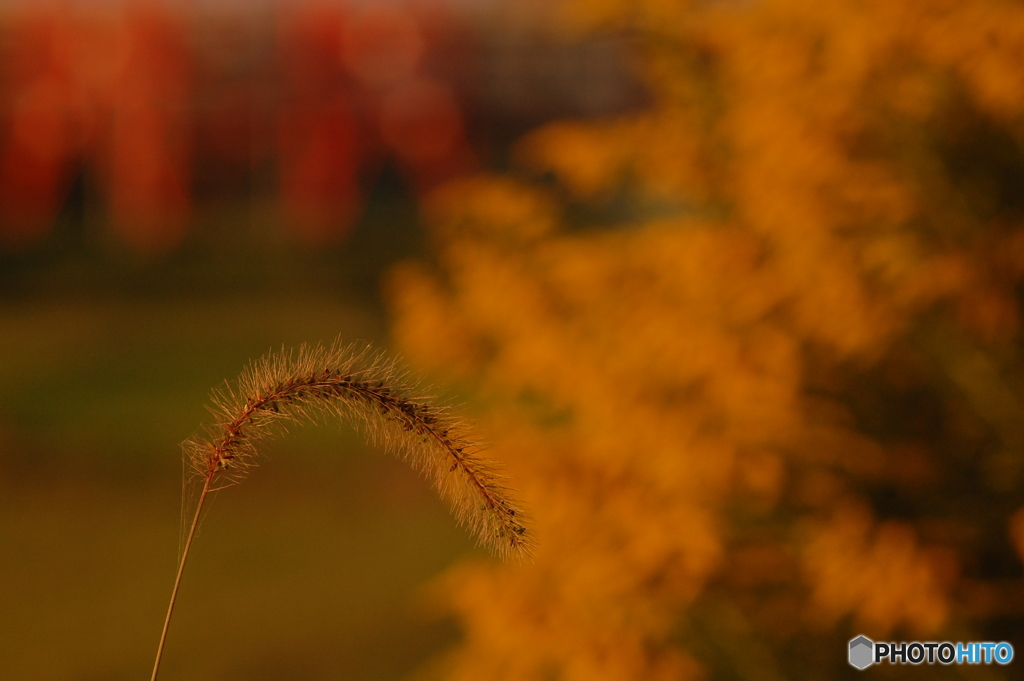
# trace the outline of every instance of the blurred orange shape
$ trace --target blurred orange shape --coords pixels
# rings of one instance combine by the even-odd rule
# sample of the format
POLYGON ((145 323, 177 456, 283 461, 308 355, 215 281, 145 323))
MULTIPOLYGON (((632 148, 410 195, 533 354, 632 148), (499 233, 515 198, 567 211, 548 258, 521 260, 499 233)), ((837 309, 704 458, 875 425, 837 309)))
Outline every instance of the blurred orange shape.
POLYGON ((7 139, 0 158, 0 202, 4 231, 10 241, 33 243, 47 234, 63 201, 70 165, 98 157, 102 160, 114 228, 131 247, 142 252, 165 252, 179 243, 184 233, 189 203, 188 122, 186 105, 191 89, 185 27, 169 10, 153 3, 128 2, 98 11, 94 8, 45 6, 10 19, 17 39, 7 68, 12 98, 7 139))
POLYGON ((108 189, 114 229, 134 250, 147 254, 168 252, 178 245, 186 233, 190 199, 190 128, 186 104, 192 92, 184 27, 160 7, 139 3, 125 5, 121 37, 128 56, 108 102, 112 118, 109 157, 108 189))
POLYGON ((169 251, 179 244, 186 231, 189 199, 185 179, 188 175, 187 160, 179 147, 173 147, 167 131, 168 121, 158 113, 149 109, 118 111, 114 119, 109 182, 110 203, 114 229, 135 250, 144 253, 160 253, 169 251))
POLYGON ((349 23, 345 35, 343 51, 343 60, 349 71, 367 87, 373 89, 384 88, 412 77, 418 67, 424 46, 420 32, 413 18, 403 8, 391 6, 383 7, 376 6, 368 8, 349 23))

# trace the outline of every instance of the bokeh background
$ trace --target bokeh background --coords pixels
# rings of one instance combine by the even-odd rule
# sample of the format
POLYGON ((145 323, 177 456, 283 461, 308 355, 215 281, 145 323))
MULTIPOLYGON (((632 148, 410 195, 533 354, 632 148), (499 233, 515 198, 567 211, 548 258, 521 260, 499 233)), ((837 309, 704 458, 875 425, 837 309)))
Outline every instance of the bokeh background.
MULTIPOLYGON (((204 421, 207 392, 270 348, 345 339, 388 348, 474 421, 533 513, 538 547, 533 562, 503 565, 476 549, 423 479, 368 446, 345 424, 305 427, 267 444, 265 461, 244 484, 218 494, 199 532, 165 652, 162 679, 782 680, 855 678, 845 647, 859 633, 877 640, 1007 641, 1024 651, 1024 345, 1024 6, 1005 0, 731 0, 488 0, 34 1, 0 1, 0 678, 93 680, 146 678, 177 563, 183 490, 179 444, 204 421)), ((878 678, 1015 679, 1020 673, 1012 666, 878 667, 878 678)))

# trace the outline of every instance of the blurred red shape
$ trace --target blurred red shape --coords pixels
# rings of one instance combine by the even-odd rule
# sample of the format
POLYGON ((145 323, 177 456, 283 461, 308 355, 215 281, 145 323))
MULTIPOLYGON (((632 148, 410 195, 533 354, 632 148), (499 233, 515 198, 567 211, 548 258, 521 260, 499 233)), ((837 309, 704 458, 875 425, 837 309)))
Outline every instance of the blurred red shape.
POLYGON ((283 115, 281 141, 281 198, 297 237, 309 245, 337 242, 347 235, 358 216, 361 201, 357 175, 359 162, 356 119, 346 101, 340 98, 334 102, 314 107, 293 106, 283 115))
POLYGON ((285 98, 280 115, 280 189, 283 208, 298 239, 309 245, 337 242, 347 236, 358 217, 361 201, 358 173, 362 158, 359 137, 360 126, 352 102, 351 88, 342 66, 340 55, 344 18, 341 6, 312 3, 296 10, 283 27, 280 46, 284 77, 285 98))
POLYGON ((164 252, 177 245, 185 233, 189 203, 190 69, 185 26, 160 4, 133 2, 103 9, 41 5, 10 13, 7 30, 16 38, 7 60, 10 106, 0 164, 0 231, 7 241, 23 247, 38 242, 48 233, 63 202, 75 163, 93 160, 104 175, 113 225, 126 243, 141 253, 164 252))
POLYGON ((186 236, 192 206, 194 163, 207 162, 199 187, 241 187, 271 147, 275 148, 280 203, 286 222, 299 240, 312 245, 338 242, 351 232, 364 204, 361 171, 378 169, 387 158, 393 159, 419 195, 477 165, 467 142, 462 109, 451 87, 433 73, 430 58, 443 53, 446 16, 442 9, 403 3, 352 7, 344 3, 315 0, 281 6, 276 14, 272 59, 264 61, 257 49, 259 34, 251 20, 224 15, 219 34, 197 32, 207 19, 160 0, 118 0, 104 5, 46 3, 7 10, 0 96, 0 240, 22 249, 41 242, 50 232, 77 173, 85 169, 87 201, 97 189, 102 194, 113 234, 136 253, 161 255, 178 247, 186 236), (219 45, 215 35, 224 35, 240 44, 219 45), (211 46, 202 51, 204 35, 211 46))
POLYGON ((414 76, 419 66, 424 47, 423 40, 414 18, 403 7, 392 5, 366 7, 348 23, 342 54, 349 71, 367 88, 376 89, 388 87, 414 76))
POLYGON ((403 83, 389 91, 381 100, 379 122, 382 140, 396 156, 409 174, 414 187, 422 193, 456 176, 471 171, 475 165, 474 157, 466 141, 462 116, 454 95, 447 85, 429 77, 420 77, 403 83))

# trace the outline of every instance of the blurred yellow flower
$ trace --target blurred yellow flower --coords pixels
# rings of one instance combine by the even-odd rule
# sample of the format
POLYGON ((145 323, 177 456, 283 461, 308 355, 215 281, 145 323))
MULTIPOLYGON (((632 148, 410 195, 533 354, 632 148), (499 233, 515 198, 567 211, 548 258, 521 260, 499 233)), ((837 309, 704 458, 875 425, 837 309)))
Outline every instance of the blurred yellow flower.
POLYGON ((495 445, 536 514, 540 547, 533 565, 464 564, 444 577, 442 591, 465 627, 466 639, 443 667, 450 679, 691 679, 707 673, 728 678, 828 678, 846 670, 845 643, 856 634, 934 636, 988 626, 981 602, 963 608, 967 585, 993 579, 991 589, 1010 588, 997 567, 1024 558, 1020 513, 1005 525, 1021 502, 1024 442, 1013 395, 1021 277, 1024 163, 1020 112, 1024 88, 1024 9, 998 0, 971 2, 638 2, 577 0, 567 7, 577 25, 624 30, 634 39, 651 95, 650 109, 615 121, 558 122, 527 135, 514 154, 521 165, 504 176, 484 176, 443 189, 427 212, 439 269, 403 265, 391 280, 396 340, 419 364, 476 385, 495 445), (578 206, 603 219, 573 217, 578 206), (835 648, 807 649, 812 640, 835 648))

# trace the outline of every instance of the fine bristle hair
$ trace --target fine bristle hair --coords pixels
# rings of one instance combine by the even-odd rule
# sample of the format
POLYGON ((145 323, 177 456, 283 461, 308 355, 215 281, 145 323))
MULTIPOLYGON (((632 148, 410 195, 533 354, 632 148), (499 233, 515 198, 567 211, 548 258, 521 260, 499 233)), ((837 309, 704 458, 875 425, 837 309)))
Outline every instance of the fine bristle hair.
POLYGON ((214 392, 214 424, 206 428, 205 435, 184 442, 185 464, 202 482, 188 530, 183 533, 183 544, 173 587, 157 650, 150 681, 156 681, 182 576, 209 492, 237 483, 257 461, 256 443, 288 423, 326 416, 339 416, 364 429, 375 443, 400 456, 431 478, 443 497, 452 504, 457 520, 475 533, 479 543, 505 558, 527 557, 533 544, 522 515, 493 466, 480 456, 481 446, 471 439, 463 423, 446 408, 427 398, 394 361, 367 348, 361 350, 335 342, 332 346, 301 346, 297 352, 285 350, 267 355, 249 366, 234 383, 214 392))
POLYGON ((214 424, 206 428, 203 436, 188 439, 183 445, 187 463, 211 491, 239 482, 257 461, 257 443, 287 423, 339 416, 367 433, 374 443, 401 457, 432 480, 442 496, 452 505, 457 522, 468 527, 482 544, 503 558, 521 558, 529 554, 533 541, 521 512, 494 466, 480 455, 481 445, 471 438, 464 423, 447 408, 434 403, 394 361, 379 353, 335 342, 331 347, 311 346, 271 353, 250 365, 235 382, 213 393, 214 424))

